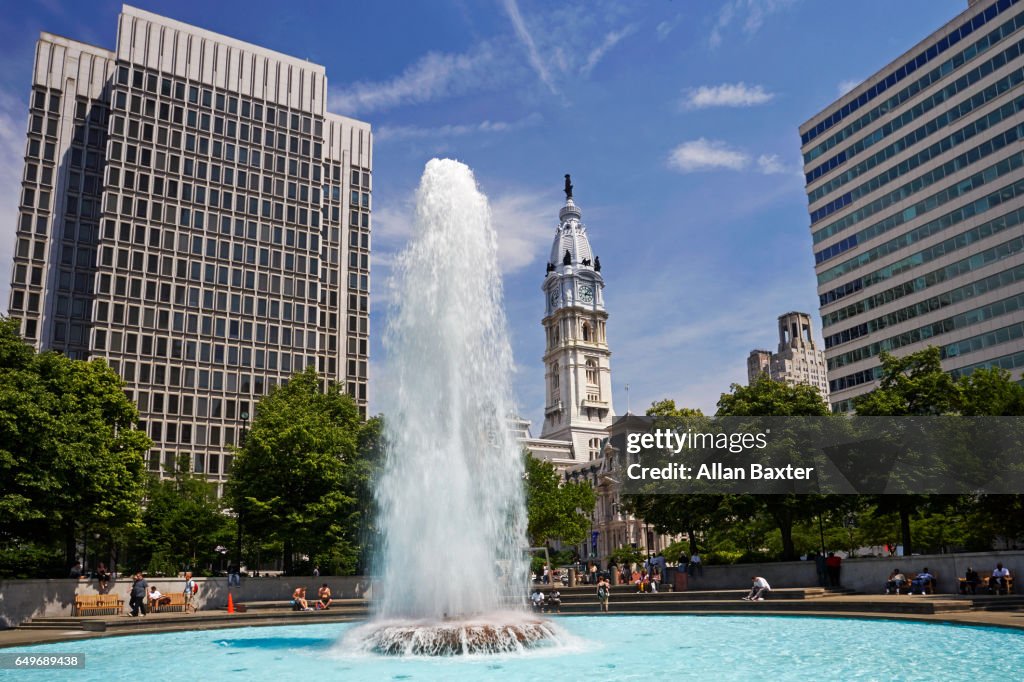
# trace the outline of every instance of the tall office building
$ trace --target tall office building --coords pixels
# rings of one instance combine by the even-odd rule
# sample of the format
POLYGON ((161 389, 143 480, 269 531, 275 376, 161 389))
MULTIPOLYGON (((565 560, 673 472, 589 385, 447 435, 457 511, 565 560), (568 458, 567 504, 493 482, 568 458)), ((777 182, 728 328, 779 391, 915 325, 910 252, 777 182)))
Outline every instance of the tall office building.
POLYGON ((829 400, 829 390, 824 353, 818 348, 814 339, 810 315, 802 312, 788 312, 778 317, 779 342, 777 352, 773 354, 766 350, 753 350, 748 357, 748 382, 753 383, 762 374, 768 375, 771 379, 792 385, 805 384, 815 387, 825 400, 829 400))
POLYGON ((39 348, 55 349, 75 358, 103 358, 122 376, 155 445, 148 462, 151 470, 169 469, 183 455, 192 470, 222 481, 230 468, 230 452, 258 398, 296 371, 312 366, 328 379, 343 384, 365 412, 367 402, 371 157, 370 125, 326 112, 327 81, 324 67, 126 6, 121 12, 114 52, 43 32, 36 48, 9 312, 22 320, 22 335, 39 348))
POLYGON ((842 412, 852 408, 852 399, 877 387, 882 350, 901 356, 933 344, 941 348, 944 368, 956 377, 982 367, 1001 366, 1019 379, 1024 365, 1024 74, 1024 2, 1017 0, 976 0, 966 10, 800 127, 832 408, 842 412))

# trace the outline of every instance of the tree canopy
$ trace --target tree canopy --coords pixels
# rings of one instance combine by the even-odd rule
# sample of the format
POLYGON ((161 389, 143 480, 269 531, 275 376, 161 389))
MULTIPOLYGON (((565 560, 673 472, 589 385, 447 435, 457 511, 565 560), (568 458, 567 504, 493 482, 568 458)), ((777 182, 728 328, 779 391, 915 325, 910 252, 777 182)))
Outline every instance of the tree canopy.
POLYGON ((107 534, 139 524, 145 482, 144 455, 153 443, 144 433, 134 428, 139 418, 135 406, 125 397, 123 381, 102 360, 74 361, 54 352, 37 353, 20 339, 16 320, 0 319, 0 552, 0 574, 35 575, 63 574, 75 559, 77 540, 84 532, 107 534), (48 565, 40 565, 40 551, 50 557, 48 565), (37 557, 26 562, 18 555, 37 557), (55 565, 61 550, 64 557, 55 565))
POLYGON ((582 482, 562 482, 552 463, 535 458, 531 453, 526 453, 525 479, 528 520, 527 534, 532 545, 539 546, 550 540, 559 539, 564 544, 572 545, 580 543, 588 538, 593 510, 596 502, 596 495, 590 486, 582 482))
POLYGON ((354 570, 360 557, 360 534, 366 523, 370 469, 368 460, 359 451, 367 429, 377 429, 362 422, 355 402, 334 383, 321 390, 321 379, 311 367, 275 388, 256 405, 252 426, 235 457, 227 492, 233 509, 240 517, 244 533, 283 543, 285 572, 293 572, 295 554, 306 554, 310 561, 344 574, 354 570))

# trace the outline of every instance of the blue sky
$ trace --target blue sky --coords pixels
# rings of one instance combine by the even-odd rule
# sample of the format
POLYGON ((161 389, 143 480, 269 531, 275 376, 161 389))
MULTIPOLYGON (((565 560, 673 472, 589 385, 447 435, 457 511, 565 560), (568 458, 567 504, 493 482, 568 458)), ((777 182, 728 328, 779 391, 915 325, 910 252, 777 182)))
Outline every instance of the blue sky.
MULTIPOLYGON (((604 266, 616 410, 625 412, 627 382, 634 413, 662 397, 709 411, 732 382, 745 382, 745 358, 750 349, 776 345, 775 317, 792 309, 818 313, 797 127, 849 88, 901 54, 968 6, 966 0, 654 0, 633 2, 509 0, 273 2, 263 0, 139 2, 142 8, 327 66, 330 110, 369 121, 375 126, 374 329, 383 330, 389 264, 409 234, 410 199, 426 161, 435 156, 454 157, 470 165, 491 203, 499 238, 508 316, 517 368, 515 383, 521 412, 539 426, 543 403, 543 296, 539 289, 563 197, 561 176, 570 172, 592 243, 604 266)), ((42 29, 113 49, 120 3, 41 0, 7 5, 0 22, 0 177, 0 299, 5 307, 34 42, 42 29)), ((373 374, 386 376, 379 334, 375 334, 373 374)))

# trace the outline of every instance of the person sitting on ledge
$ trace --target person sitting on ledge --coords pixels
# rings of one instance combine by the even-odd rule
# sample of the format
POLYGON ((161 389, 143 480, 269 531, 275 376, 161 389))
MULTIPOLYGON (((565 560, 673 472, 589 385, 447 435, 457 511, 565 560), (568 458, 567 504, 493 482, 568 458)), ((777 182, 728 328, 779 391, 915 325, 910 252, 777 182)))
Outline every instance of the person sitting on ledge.
POLYGON ((927 594, 929 590, 935 592, 935 576, 930 573, 926 566, 922 572, 917 575, 912 581, 911 590, 911 594, 927 594))
POLYGON ((546 600, 546 604, 549 612, 553 610, 558 613, 560 613, 561 597, 560 592, 556 589, 549 593, 546 600))
POLYGON ((897 596, 904 585, 906 581, 906 577, 902 574, 898 568, 894 568, 886 583, 885 593, 890 594, 893 590, 897 596))
POLYGON ((544 593, 537 589, 536 589, 531 596, 531 601, 534 612, 543 612, 544 602, 545 598, 544 593))
POLYGON ((308 604, 306 597, 306 588, 302 587, 297 587, 293 593, 292 608, 296 611, 309 611, 313 610, 308 604))
POLYGON ((972 595, 977 593, 977 588, 981 583, 980 575, 971 566, 966 569, 964 580, 960 584, 960 592, 965 595, 969 589, 972 595))
POLYGON ((331 591, 327 583, 325 583, 319 588, 318 593, 319 601, 317 607, 319 609, 323 609, 325 610, 329 608, 332 602, 332 598, 331 591))
POLYGON ((771 588, 768 582, 763 577, 757 576, 751 576, 752 586, 749 594, 742 599, 752 601, 764 601, 764 594, 771 591, 771 588))

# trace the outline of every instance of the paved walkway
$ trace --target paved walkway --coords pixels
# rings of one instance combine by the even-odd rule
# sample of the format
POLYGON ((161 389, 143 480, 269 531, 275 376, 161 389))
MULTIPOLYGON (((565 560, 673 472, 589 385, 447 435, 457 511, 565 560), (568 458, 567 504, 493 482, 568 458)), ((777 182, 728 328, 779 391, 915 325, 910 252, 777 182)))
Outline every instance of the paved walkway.
MULTIPOLYGON (((106 632, 92 632, 79 629, 22 629, 0 630, 0 647, 15 647, 54 642, 71 642, 99 637, 148 634, 236 627, 249 627, 334 622, 351 622, 365 619, 364 613, 330 610, 326 611, 296 612, 285 609, 261 609, 241 614, 227 614, 221 610, 201 611, 193 614, 161 613, 135 618, 124 616, 90 616, 80 619, 90 626, 107 627, 106 632)), ((956 595, 910 596, 858 595, 843 595, 813 600, 816 610, 794 609, 790 600, 787 608, 774 608, 771 598, 763 602, 720 602, 731 606, 719 610, 711 607, 698 613, 688 610, 616 610, 612 600, 612 612, 604 616, 611 618, 628 615, 677 615, 704 616, 727 615, 735 616, 764 615, 800 617, 908 620, 922 622, 1010 628, 1024 630, 1024 611, 959 611, 933 614, 896 612, 900 605, 925 600, 954 600, 956 595), (852 610, 857 604, 893 607, 893 612, 852 610), (833 602, 835 609, 821 609, 823 602, 833 602), (747 608, 735 610, 741 604, 747 608)), ((602 615, 596 609, 561 615, 545 614, 553 618, 602 615)))

